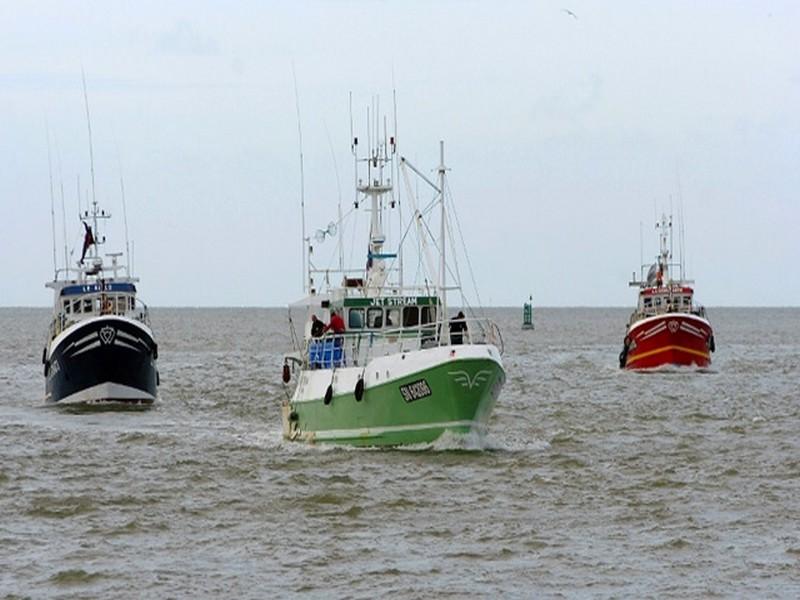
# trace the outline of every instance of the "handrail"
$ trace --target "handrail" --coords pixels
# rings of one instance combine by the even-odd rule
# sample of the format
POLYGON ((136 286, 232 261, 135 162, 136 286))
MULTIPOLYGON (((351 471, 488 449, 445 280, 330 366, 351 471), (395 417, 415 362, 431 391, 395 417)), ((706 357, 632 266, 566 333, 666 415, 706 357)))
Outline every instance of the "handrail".
POLYGON ((706 318, 706 311, 704 306, 696 304, 688 308, 674 308, 664 305, 657 307, 649 307, 641 310, 637 308, 630 316, 628 326, 632 325, 639 320, 644 318, 665 315, 673 315, 688 314, 704 318, 706 318))
POLYGON ((430 323, 406 327, 401 326, 388 329, 367 329, 349 330, 342 333, 327 332, 320 337, 306 339, 303 346, 302 361, 304 366, 323 368, 347 366, 364 366, 372 357, 440 346, 467 344, 491 344, 497 346, 502 355, 504 343, 498 327, 492 320, 480 318, 466 318, 462 320, 466 325, 459 341, 457 332, 451 333, 452 341, 446 344, 446 338, 440 335, 442 324, 450 328, 451 321, 438 320, 430 323))
POLYGON ((71 300, 81 300, 91 299, 93 311, 68 314, 61 308, 51 321, 49 328, 49 340, 53 339, 72 324, 92 317, 108 315, 124 316, 139 321, 149 327, 150 323, 148 306, 137 297, 124 294, 119 294, 112 292, 95 292, 78 295, 71 300), (119 305, 115 303, 109 310, 102 307, 98 310, 94 309, 96 305, 95 300, 101 299, 110 295, 121 296, 134 299, 134 309, 119 310, 119 305))

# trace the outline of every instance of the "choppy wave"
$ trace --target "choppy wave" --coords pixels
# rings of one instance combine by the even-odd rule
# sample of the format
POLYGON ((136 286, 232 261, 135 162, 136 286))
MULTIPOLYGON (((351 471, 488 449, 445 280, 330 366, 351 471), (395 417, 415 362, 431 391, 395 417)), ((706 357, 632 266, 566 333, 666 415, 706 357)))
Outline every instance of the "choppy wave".
POLYGON ((798 587, 796 563, 800 550, 795 504, 800 491, 800 461, 797 457, 800 310, 711 310, 719 345, 710 370, 664 369, 644 374, 619 370, 616 361, 627 311, 614 309, 537 309, 535 332, 519 331, 519 310, 493 311, 505 333, 507 381, 485 436, 448 434, 432 443, 397 449, 370 449, 290 442, 282 439, 280 370, 285 310, 153 309, 153 324, 160 343, 161 399, 146 411, 42 410, 42 381, 37 352, 19 353, 9 348, 39 347, 49 312, 0 309, 5 342, 0 348, 0 585, 9 597, 281 597, 295 593, 317 597, 640 597, 793 597, 798 587))

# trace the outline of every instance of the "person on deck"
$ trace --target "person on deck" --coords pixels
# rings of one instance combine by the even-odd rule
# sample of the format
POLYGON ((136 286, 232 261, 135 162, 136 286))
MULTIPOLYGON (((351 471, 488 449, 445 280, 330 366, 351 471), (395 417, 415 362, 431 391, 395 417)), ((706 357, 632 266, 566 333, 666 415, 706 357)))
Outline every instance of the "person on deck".
POLYGON ((455 317, 449 321, 450 340, 452 345, 459 345, 463 344, 463 335, 467 330, 467 326, 463 312, 459 311, 455 317))
POLYGON ((314 338, 318 338, 323 335, 325 326, 323 322, 314 314, 312 314, 311 319, 311 336, 314 338))
POLYGON ((329 356, 326 354, 325 364, 327 368, 331 366, 335 367, 344 366, 344 360, 343 335, 345 332, 345 326, 344 321, 338 311, 332 309, 329 322, 324 328, 323 332, 327 334, 328 330, 333 332, 333 347, 332 352, 329 356))
POLYGON ((339 313, 335 310, 332 310, 330 320, 328 324, 324 326, 323 333, 331 331, 335 334, 341 334, 345 332, 345 325, 343 320, 339 313))

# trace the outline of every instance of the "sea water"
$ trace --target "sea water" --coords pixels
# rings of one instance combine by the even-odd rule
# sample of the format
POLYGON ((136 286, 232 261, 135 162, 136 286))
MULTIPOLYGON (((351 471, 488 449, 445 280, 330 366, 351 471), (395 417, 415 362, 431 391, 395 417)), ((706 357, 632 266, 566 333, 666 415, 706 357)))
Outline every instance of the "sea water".
POLYGON ((487 439, 444 438, 431 445, 379 450, 306 445, 282 440, 280 420, 282 354, 291 348, 284 309, 164 309, 154 308, 151 319, 159 344, 160 400, 145 411, 70 412, 43 406, 42 350, 50 313, 44 309, 0 309, 0 597, 68 598, 211 597, 263 598, 293 595, 352 598, 399 597, 799 597, 800 578, 800 309, 710 309, 717 346, 710 371, 667 369, 640 375, 617 368, 628 309, 535 309, 535 331, 521 331, 522 309, 490 309, 503 331, 507 383, 496 405, 487 439))

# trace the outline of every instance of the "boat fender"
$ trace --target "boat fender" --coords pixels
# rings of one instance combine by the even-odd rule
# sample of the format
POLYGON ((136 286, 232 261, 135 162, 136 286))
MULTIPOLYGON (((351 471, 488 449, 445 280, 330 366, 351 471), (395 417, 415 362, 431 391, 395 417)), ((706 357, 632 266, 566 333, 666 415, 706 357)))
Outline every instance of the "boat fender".
POLYGON ((715 340, 713 335, 711 335, 708 340, 708 347, 711 352, 715 352, 715 340))
POLYGON ((291 374, 290 369, 288 362, 285 362, 282 369, 282 380, 285 384, 289 382, 291 378, 291 374))
POLYGON ((359 378, 355 386, 354 394, 356 401, 360 402, 362 400, 364 392, 364 378, 359 378))
POLYGON ((160 374, 158 370, 156 372, 156 385, 159 386, 160 386, 160 374))
POLYGON ((299 418, 298 414, 294 411, 292 411, 289 413, 289 417, 288 417, 290 422, 297 422, 299 418))
POLYGON ((47 360, 46 359, 47 351, 47 347, 45 347, 43 348, 42 357, 42 363, 45 364, 46 364, 47 360))
POLYGON ((630 343, 630 337, 625 335, 623 348, 619 355, 619 367, 624 368, 626 364, 630 343))
POLYGON ((156 343, 154 343, 153 350, 153 359, 156 360, 158 359, 158 344, 156 343))
POLYGON ((331 383, 326 390, 324 398, 324 403, 325 405, 329 405, 331 403, 333 394, 333 388, 331 383))

